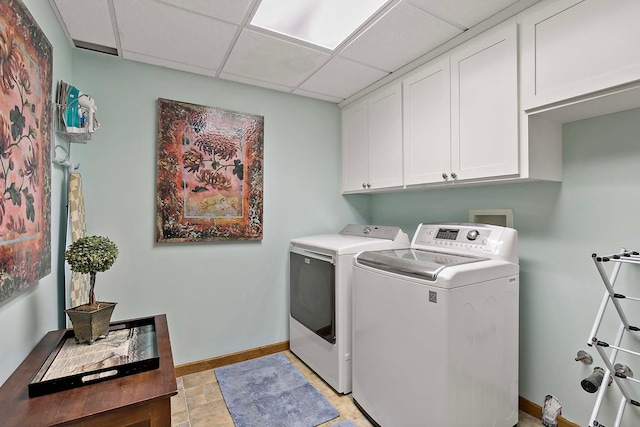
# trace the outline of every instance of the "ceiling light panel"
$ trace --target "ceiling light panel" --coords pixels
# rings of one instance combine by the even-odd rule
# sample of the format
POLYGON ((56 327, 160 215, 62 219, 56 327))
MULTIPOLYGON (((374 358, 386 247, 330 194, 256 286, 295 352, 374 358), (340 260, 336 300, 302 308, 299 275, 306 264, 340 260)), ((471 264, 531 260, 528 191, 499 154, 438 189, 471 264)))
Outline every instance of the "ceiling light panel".
POLYGON ((354 32, 384 5, 390 0, 352 0, 347 2, 343 0, 262 0, 251 22, 252 25, 332 50, 334 49, 354 32))

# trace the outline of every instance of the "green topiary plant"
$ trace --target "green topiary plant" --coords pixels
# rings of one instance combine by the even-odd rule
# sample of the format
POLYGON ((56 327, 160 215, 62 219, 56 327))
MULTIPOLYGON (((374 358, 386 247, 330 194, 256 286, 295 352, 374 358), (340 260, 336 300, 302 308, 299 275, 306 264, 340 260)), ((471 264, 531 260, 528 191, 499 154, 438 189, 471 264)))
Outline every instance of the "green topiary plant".
POLYGON ((95 305, 95 295, 94 291, 96 274, 107 270, 113 265, 118 255, 118 249, 115 243, 103 236, 87 236, 79 239, 70 245, 65 253, 65 258, 74 272, 86 273, 90 273, 90 282, 89 305, 95 305))

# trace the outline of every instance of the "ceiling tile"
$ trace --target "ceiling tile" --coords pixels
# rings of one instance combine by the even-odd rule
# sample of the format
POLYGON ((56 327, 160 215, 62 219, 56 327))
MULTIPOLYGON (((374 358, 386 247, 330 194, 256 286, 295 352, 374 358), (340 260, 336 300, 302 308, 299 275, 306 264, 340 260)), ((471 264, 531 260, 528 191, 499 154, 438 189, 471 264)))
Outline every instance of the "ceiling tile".
POLYGON ((153 57, 138 53, 125 50, 122 53, 123 58, 131 60, 177 70, 214 77, 216 76, 217 70, 213 69, 204 68, 196 66, 161 58, 153 57))
POLYGON ((116 43, 108 6, 107 0, 99 0, 83 1, 79 2, 75 0, 56 0, 54 1, 72 39, 109 47, 116 48, 116 43))
POLYGON ((186 9, 202 14, 236 24, 241 24, 247 12, 252 0, 159 0, 159 1, 177 6, 186 9))
POLYGON ((222 79, 233 81, 250 85, 281 91, 286 92, 290 92, 294 87, 290 87, 276 84, 254 79, 236 75, 229 73, 222 72, 219 76, 222 79))
POLYGON ((117 21, 122 49, 153 57, 166 59, 208 69, 218 69, 237 30, 237 26, 208 17, 151 0, 114 0, 117 21))
POLYGON ((339 55, 389 72, 396 70, 462 32, 459 28, 445 22, 405 2, 400 2, 345 48, 339 55))
POLYGON ((289 87, 295 87, 313 73, 321 64, 329 59, 329 54, 253 31, 244 29, 236 43, 222 71, 235 75, 263 81, 289 87))
POLYGON ((459 25, 465 28, 469 28, 475 25, 514 3, 518 3, 518 0, 452 0, 448 1, 436 0, 405 0, 421 9, 459 25))
POLYGON ((339 57, 332 58, 332 59, 300 86, 301 89, 342 99, 349 97, 364 87, 368 86, 378 80, 387 75, 388 73, 339 57))
POLYGON ((297 89, 293 91, 294 94, 306 97, 308 97, 322 100, 335 103, 338 103, 344 100, 343 98, 338 98, 317 93, 300 89, 297 89))

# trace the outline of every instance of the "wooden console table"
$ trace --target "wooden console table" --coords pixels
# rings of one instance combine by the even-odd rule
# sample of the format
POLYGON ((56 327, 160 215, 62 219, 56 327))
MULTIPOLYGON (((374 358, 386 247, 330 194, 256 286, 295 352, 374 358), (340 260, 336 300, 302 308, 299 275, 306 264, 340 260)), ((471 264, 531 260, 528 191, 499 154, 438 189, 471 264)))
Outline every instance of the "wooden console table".
POLYGON ((159 368, 72 389, 32 398, 28 398, 28 384, 66 330, 50 331, 40 342, 0 389, 0 424, 5 427, 44 426, 100 426, 171 427, 171 414, 170 397, 177 394, 177 386, 166 317, 165 315, 154 316, 159 356, 159 368))

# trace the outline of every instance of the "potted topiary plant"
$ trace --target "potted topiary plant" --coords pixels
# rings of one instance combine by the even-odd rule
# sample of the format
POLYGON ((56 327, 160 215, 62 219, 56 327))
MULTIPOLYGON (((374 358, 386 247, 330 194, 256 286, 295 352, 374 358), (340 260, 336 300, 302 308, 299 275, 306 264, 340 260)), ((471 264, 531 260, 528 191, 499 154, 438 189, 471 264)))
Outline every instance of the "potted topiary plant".
POLYGON ((73 272, 88 273, 90 278, 89 303, 65 310, 72 322, 76 343, 87 342, 91 345, 97 339, 107 334, 111 317, 116 304, 111 302, 97 302, 94 291, 97 272, 107 271, 114 263, 118 255, 118 248, 111 240, 102 236, 86 236, 77 240, 69 246, 65 253, 65 258, 73 272))

